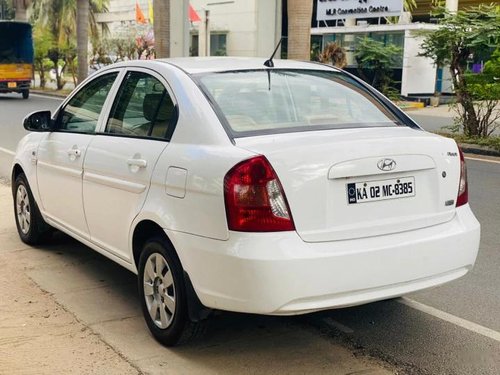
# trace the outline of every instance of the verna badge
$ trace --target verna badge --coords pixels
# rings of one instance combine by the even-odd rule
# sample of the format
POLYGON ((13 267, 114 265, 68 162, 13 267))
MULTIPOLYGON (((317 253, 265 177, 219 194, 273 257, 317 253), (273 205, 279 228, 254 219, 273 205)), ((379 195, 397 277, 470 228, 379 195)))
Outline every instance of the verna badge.
POLYGON ((385 171, 391 171, 396 168, 396 164, 395 160, 387 158, 383 159, 381 159, 377 164, 377 166, 380 170, 385 171))

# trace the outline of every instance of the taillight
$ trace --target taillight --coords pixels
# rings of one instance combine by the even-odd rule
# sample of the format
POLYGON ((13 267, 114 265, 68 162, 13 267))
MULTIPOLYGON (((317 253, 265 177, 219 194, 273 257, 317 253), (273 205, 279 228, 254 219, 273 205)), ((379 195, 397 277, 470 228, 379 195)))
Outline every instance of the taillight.
POLYGON ((263 156, 258 156, 242 162, 233 167, 226 175, 224 181, 224 194, 228 224, 229 229, 234 231, 253 232, 290 231, 295 229, 288 204, 281 184, 274 170, 267 159, 263 156))
POLYGON ((458 146, 460 158, 460 176, 458 193, 457 198, 456 207, 458 207, 468 203, 468 189, 467 174, 467 170, 464 156, 462 150, 458 146))

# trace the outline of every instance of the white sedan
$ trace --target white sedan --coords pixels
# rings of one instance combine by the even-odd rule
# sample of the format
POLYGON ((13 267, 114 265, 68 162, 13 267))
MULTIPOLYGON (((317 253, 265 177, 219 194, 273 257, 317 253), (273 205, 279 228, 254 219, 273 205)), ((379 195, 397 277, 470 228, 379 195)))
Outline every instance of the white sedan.
POLYGON ((45 239, 52 228, 61 230, 138 275, 140 297, 145 320, 155 338, 167 346, 189 337, 213 309, 272 315, 292 315, 383 300, 444 283, 463 276, 473 267, 479 247, 480 225, 469 208, 465 159, 454 141, 424 131, 382 95, 349 74, 329 66, 284 60, 264 65, 264 59, 230 58, 186 58, 150 61, 132 61, 103 68, 80 85, 52 115, 47 110, 30 114, 23 123, 30 132, 19 144, 12 171, 15 216, 20 238, 31 245, 45 239))

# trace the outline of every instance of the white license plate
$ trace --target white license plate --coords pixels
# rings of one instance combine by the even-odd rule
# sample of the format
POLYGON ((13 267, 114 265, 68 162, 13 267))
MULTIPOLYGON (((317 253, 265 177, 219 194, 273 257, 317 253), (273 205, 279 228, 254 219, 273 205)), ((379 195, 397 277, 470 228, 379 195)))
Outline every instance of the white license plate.
POLYGON ((363 182, 351 183, 346 184, 347 190, 347 199, 349 204, 363 203, 384 200, 400 198, 405 198, 415 196, 415 184, 414 177, 404 177, 402 178, 363 182))

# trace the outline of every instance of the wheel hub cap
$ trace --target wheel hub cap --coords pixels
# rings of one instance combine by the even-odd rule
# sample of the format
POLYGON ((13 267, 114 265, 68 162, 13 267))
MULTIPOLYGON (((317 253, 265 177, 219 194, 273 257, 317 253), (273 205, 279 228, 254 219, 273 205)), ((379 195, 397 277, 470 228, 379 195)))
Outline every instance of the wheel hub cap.
POLYGON ((31 209, 29 201, 28 193, 24 185, 19 185, 16 194, 16 213, 17 221, 19 228, 23 234, 27 234, 30 230, 31 218, 31 209))
POLYGON ((162 329, 168 328, 172 322, 175 314, 176 298, 175 285, 170 267, 164 257, 158 253, 153 253, 148 258, 145 265, 143 280, 143 286, 145 302, 150 316, 155 325, 162 329))

